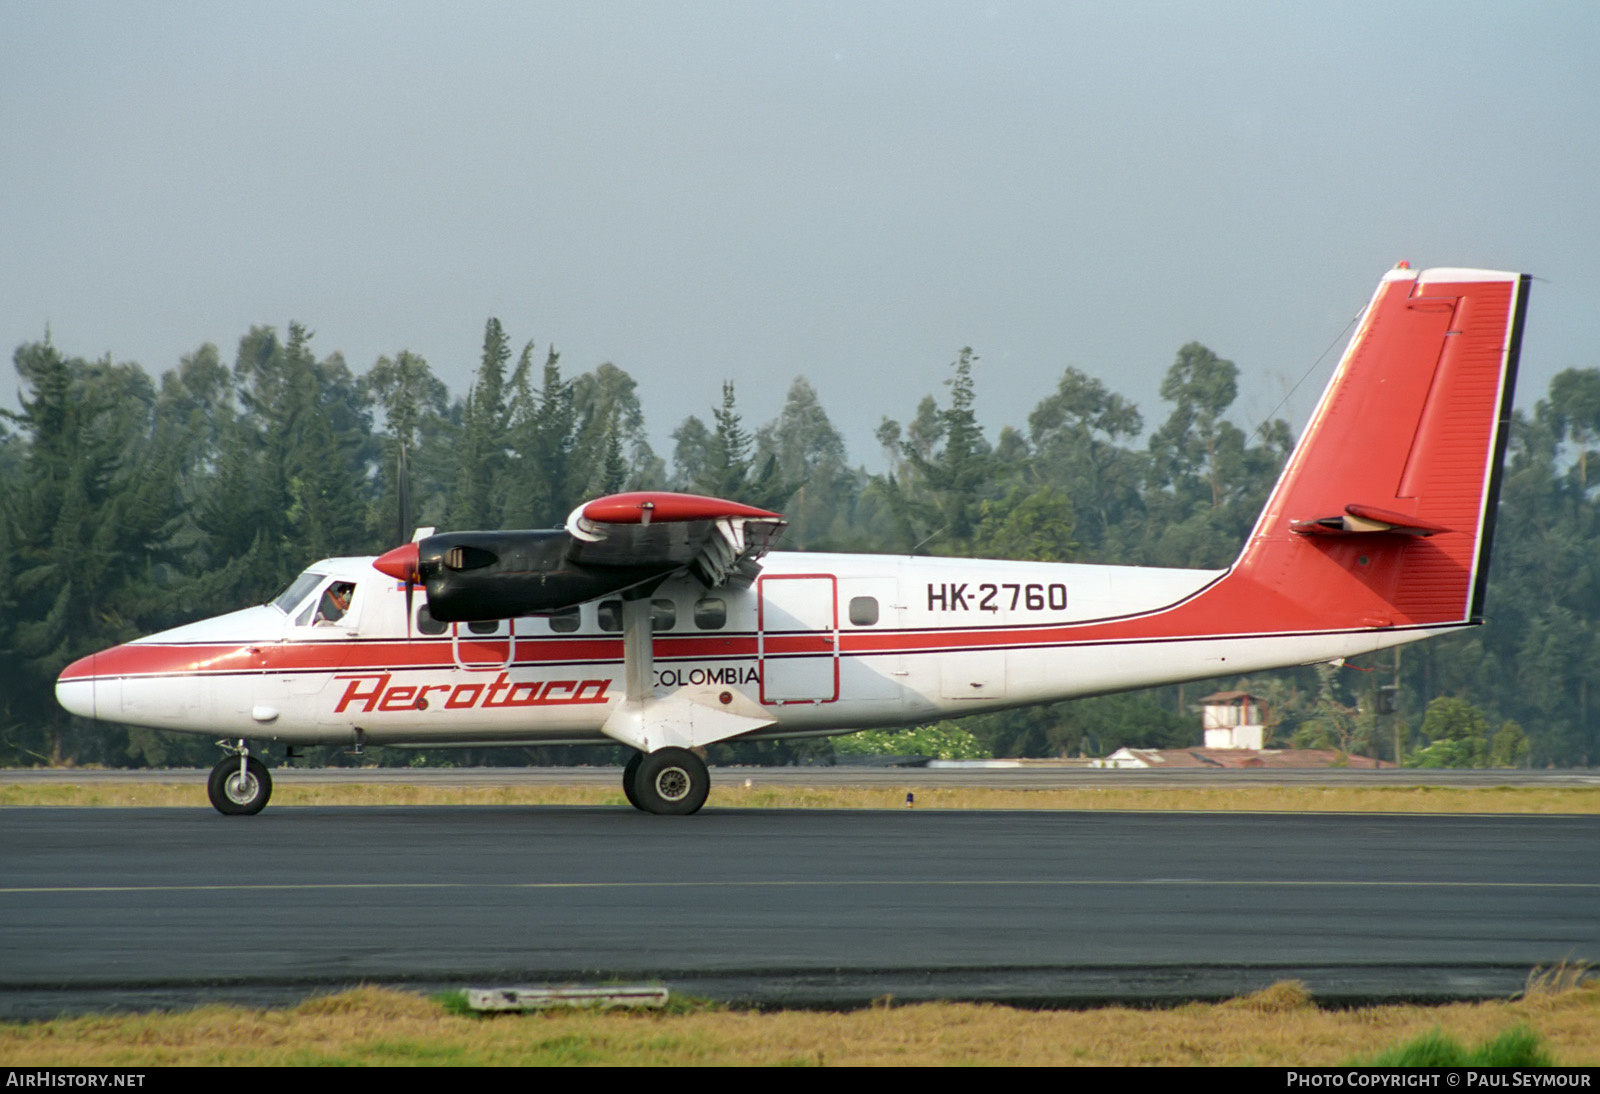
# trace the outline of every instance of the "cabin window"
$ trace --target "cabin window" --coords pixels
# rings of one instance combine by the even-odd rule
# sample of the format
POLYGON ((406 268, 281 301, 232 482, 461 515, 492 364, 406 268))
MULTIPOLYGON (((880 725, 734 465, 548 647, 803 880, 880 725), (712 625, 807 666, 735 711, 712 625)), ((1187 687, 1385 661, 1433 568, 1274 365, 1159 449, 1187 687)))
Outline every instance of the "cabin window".
MULTIPOLYGON (((623 602, 619 600, 602 601, 597 607, 597 623, 601 631, 617 632, 623 630, 623 602)), ((676 620, 676 607, 673 601, 666 599, 652 599, 651 604, 651 627, 653 631, 672 630, 676 620)))
POLYGON ((704 630, 720 630, 726 625, 726 602, 720 598, 702 598, 694 604, 694 623, 697 628, 704 630))
POLYGON ((863 596, 852 598, 849 603, 849 620, 853 625, 862 626, 868 626, 875 625, 879 620, 879 604, 875 597, 863 596))
POLYGON ((651 604, 651 623, 652 631, 669 631, 675 626, 676 618, 676 604, 670 599, 652 599, 651 604))
POLYGON ((469 632, 476 635, 490 635, 498 633, 500 626, 499 621, 489 620, 487 621, 473 621, 468 623, 469 632))
POLYGON ((448 628, 446 624, 434 618, 425 602, 417 610, 417 629, 420 634, 435 636, 444 634, 448 628))
POLYGON ((579 630, 581 623, 581 611, 579 607, 575 606, 551 614, 548 620, 553 633, 572 633, 579 630))

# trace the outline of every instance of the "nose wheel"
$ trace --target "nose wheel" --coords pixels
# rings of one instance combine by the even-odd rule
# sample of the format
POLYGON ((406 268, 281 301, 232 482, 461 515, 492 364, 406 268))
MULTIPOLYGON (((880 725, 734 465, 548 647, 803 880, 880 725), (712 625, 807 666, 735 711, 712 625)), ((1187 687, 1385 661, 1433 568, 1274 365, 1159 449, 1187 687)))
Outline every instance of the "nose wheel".
POLYGON ((705 764, 696 754, 686 749, 669 747, 646 754, 638 752, 624 769, 624 790, 631 804, 645 812, 669 815, 686 815, 699 811, 709 795, 709 773, 705 764))
POLYGON ((237 755, 227 756, 214 767, 208 780, 208 795, 212 805, 221 813, 227 815, 254 815, 264 808, 271 796, 272 780, 264 763, 248 754, 241 741, 237 755))

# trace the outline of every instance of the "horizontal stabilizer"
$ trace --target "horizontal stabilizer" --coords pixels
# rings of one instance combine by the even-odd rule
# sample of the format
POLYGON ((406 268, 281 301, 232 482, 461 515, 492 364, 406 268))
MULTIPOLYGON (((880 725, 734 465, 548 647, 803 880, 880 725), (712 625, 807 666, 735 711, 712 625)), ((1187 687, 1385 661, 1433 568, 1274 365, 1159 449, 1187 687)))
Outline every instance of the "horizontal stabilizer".
POLYGON ((1290 520, 1290 531, 1303 535, 1393 534, 1426 537, 1451 530, 1443 525, 1368 505, 1353 504, 1345 506, 1344 514, 1310 520, 1290 520))

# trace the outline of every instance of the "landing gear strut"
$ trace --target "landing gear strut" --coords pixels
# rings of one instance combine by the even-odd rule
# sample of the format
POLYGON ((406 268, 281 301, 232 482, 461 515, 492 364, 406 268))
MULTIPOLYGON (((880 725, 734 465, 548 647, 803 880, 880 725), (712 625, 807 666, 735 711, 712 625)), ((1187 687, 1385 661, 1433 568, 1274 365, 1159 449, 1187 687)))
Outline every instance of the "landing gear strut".
POLYGON ((208 781, 208 796, 213 806, 224 815, 254 815, 264 808, 271 796, 272 782, 266 766, 259 760, 250 755, 245 741, 241 739, 237 743, 219 742, 231 755, 226 756, 213 768, 208 781))
POLYGON ((624 791, 632 805, 646 812, 671 815, 687 815, 698 811, 706 801, 709 791, 709 773, 703 761, 694 753, 686 749, 670 747, 647 753, 636 753, 624 769, 624 791))

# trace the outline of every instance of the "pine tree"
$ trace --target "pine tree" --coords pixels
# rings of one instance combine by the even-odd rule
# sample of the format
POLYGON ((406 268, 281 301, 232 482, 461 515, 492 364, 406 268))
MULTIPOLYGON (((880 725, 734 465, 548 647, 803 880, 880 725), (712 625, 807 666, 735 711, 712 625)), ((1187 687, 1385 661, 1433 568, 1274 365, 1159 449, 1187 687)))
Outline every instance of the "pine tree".
POLYGON ((777 418, 760 429, 756 436, 756 462, 763 467, 770 459, 779 481, 792 491, 780 504, 788 523, 784 543, 788 549, 805 549, 826 542, 830 537, 851 536, 850 521, 865 478, 848 466, 844 441, 833 425, 809 381, 803 375, 793 381, 777 418))
POLYGON ((626 371, 607 361, 574 379, 571 392, 577 417, 576 438, 573 450, 569 497, 574 505, 586 498, 613 492, 606 484, 617 481, 617 466, 607 457, 615 444, 626 467, 623 489, 658 489, 668 483, 665 467, 650 446, 635 381, 626 371))
POLYGON ((506 368, 512 353, 499 319, 490 318, 486 323, 480 366, 464 404, 460 431, 456 446, 456 481, 447 512, 446 524, 456 530, 500 528, 503 512, 503 474, 508 459, 510 414, 506 396, 506 368))
POLYGON ((1119 561, 1126 543, 1138 540, 1143 508, 1139 488, 1145 474, 1146 456, 1123 446, 1143 430, 1143 421, 1137 409, 1096 379, 1070 367, 1062 375, 1055 392, 1040 402, 1029 417, 1029 431, 1039 476, 1060 490, 1072 504, 1076 519, 1075 529, 1089 559, 1119 561))
POLYGON ((150 441, 156 391, 139 366, 64 358, 49 341, 21 346, 13 359, 24 386, 19 412, 7 412, 23 445, 0 494, 1 525, 7 536, 7 589, 0 596, 14 612, 6 650, 15 678, 6 703, 8 724, 0 728, 0 756, 13 761, 120 760, 126 739, 119 734, 73 725, 53 700, 54 679, 70 661, 136 636, 151 625, 163 608, 161 589, 177 512, 177 482, 182 453, 158 450, 150 441))
POLYGON ((953 364, 954 374, 946 383, 951 389, 950 406, 941 410, 930 397, 924 399, 903 438, 898 424, 887 420, 879 429, 879 440, 897 448, 898 461, 891 475, 877 486, 896 514, 904 535, 918 537, 907 549, 949 555, 971 554, 973 535, 984 501, 995 496, 996 463, 976 419, 973 367, 978 359, 970 347, 964 347, 953 364))
POLYGON ((560 525, 573 507, 583 499, 572 481, 577 477, 574 456, 578 440, 578 416, 572 383, 562 379, 557 351, 552 345, 546 354, 540 387, 535 391, 526 375, 531 371, 531 342, 518 365, 512 408, 511 434, 515 457, 509 478, 512 484, 507 501, 506 522, 515 527, 547 527, 560 525))
POLYGON ((357 383, 364 399, 384 414, 385 427, 378 469, 378 495, 371 508, 369 526, 380 543, 403 542, 410 538, 416 526, 438 525, 443 519, 453 467, 448 459, 450 422, 448 390, 434 375, 424 357, 403 350, 391 358, 383 355, 357 383), (397 474, 402 448, 405 452, 411 527, 399 528, 400 506, 397 474))

